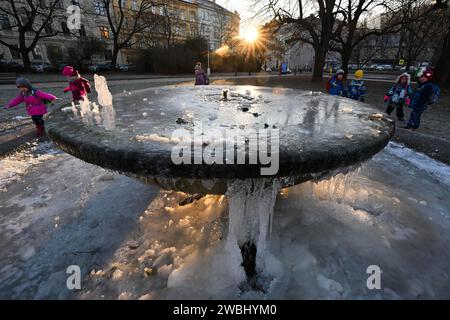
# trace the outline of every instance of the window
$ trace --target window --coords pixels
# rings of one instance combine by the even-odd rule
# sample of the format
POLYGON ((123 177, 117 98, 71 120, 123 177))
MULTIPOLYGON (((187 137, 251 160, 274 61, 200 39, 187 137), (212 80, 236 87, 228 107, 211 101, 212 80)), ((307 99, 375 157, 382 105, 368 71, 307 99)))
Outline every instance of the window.
POLYGON ((41 60, 42 58, 42 53, 39 46, 37 45, 32 51, 33 58, 37 60, 41 60))
POLYGON ((137 10, 139 9, 138 5, 137 0, 132 0, 132 2, 131 6, 132 10, 137 10))
POLYGON ((94 6, 96 15, 100 15, 105 16, 106 14, 106 9, 104 3, 100 2, 95 2, 94 6))
POLYGON ((112 58, 112 51, 110 50, 105 50, 104 54, 105 58, 105 60, 111 60, 112 58))
POLYGON ((123 23, 123 24, 125 28, 126 29, 130 28, 130 25, 129 18, 125 17, 123 23))
POLYGON ((11 55, 12 59, 21 59, 21 55, 19 51, 18 52, 18 47, 16 46, 13 47, 16 49, 10 48, 9 48, 11 55))
POLYGON ((137 37, 137 41, 136 44, 139 49, 144 49, 145 47, 145 42, 143 38, 144 37, 137 37))
POLYGON ((10 27, 10 22, 8 16, 3 14, 0 14, 0 29, 6 29, 10 27))
POLYGON ((82 25, 80 27, 80 36, 82 37, 86 37, 86 32, 85 27, 86 26, 82 25))
POLYGON ((26 25, 29 21, 28 17, 25 15, 23 15, 19 17, 20 19, 20 21, 22 25, 26 25))
POLYGON ((65 21, 61 21, 61 25, 62 31, 64 35, 70 35, 70 31, 67 26, 67 22, 65 21))
POLYGON ((57 9, 64 9, 63 5, 64 7, 63 1, 57 1, 55 4, 54 8, 57 9))
POLYGON ((109 37, 109 31, 108 27, 104 26, 100 26, 99 28, 101 36, 105 39, 109 39, 110 35, 109 37))
MULTIPOLYGON (((45 33, 48 34, 52 34, 53 32, 53 30, 51 22, 50 22, 46 24, 44 28, 45 33)), ((44 24, 44 21, 43 22, 44 24)))

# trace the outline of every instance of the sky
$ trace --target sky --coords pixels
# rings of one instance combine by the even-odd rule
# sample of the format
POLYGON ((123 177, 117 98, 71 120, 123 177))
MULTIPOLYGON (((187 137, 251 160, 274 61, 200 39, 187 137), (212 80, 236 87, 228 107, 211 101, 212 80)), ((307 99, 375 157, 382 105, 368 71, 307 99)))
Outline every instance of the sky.
MULTIPOLYGON (((244 31, 251 26, 257 25, 261 22, 254 18, 256 13, 254 7, 254 3, 258 1, 254 0, 216 0, 216 3, 222 6, 231 11, 236 11, 240 14, 241 20, 241 31, 244 31)), ((381 13, 382 9, 374 9, 371 13, 375 16, 381 13)))
POLYGON ((245 28, 250 24, 257 24, 252 18, 256 12, 252 12, 251 7, 250 9, 252 0, 216 0, 216 3, 222 6, 231 11, 236 11, 240 14, 241 22, 241 28, 245 28))

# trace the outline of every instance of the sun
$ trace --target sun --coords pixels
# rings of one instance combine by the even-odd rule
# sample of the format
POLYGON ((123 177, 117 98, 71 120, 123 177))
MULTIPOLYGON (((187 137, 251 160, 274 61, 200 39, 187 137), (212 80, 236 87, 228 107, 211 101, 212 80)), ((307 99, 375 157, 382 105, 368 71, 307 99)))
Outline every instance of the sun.
POLYGON ((242 37, 248 42, 254 42, 258 39, 259 35, 259 32, 257 28, 253 26, 250 26, 252 27, 249 27, 243 32, 242 37))

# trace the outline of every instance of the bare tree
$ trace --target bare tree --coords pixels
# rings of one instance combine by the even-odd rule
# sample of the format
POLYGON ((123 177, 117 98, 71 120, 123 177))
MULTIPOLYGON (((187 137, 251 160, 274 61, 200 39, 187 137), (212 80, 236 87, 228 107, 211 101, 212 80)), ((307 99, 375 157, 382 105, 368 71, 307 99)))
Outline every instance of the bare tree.
POLYGON ((156 6, 153 1, 147 0, 140 0, 136 7, 127 7, 125 1, 121 0, 101 0, 104 6, 109 25, 112 35, 113 49, 111 63, 111 68, 115 69, 118 56, 120 50, 127 47, 130 47, 140 40, 135 36, 151 28, 154 24, 153 16, 151 10, 156 6))
POLYGON ((382 41, 383 43, 383 38, 378 36, 372 35, 374 36, 369 36, 365 37, 354 46, 353 47, 351 58, 354 63, 356 63, 358 69, 362 69, 369 64, 371 60, 383 51, 382 41))
POLYGON ((397 15, 397 19, 402 22, 400 33, 399 56, 406 58, 407 64, 407 70, 409 70, 413 62, 415 61, 429 49, 437 45, 437 43, 442 36, 442 29, 444 17, 442 12, 435 10, 428 0, 418 0, 414 1, 408 0, 397 0, 401 5, 402 9, 397 15))
POLYGON ((326 55, 330 48, 330 42, 341 32, 343 25, 337 23, 338 17, 342 15, 342 0, 318 0, 313 2, 306 0, 291 1, 287 0, 262 0, 266 3, 259 12, 271 12, 274 19, 278 22, 280 26, 287 24, 295 26, 295 30, 288 42, 301 41, 309 44, 313 47, 315 54, 314 60, 313 81, 322 81, 323 73, 323 68, 325 63, 326 55))
POLYGON ((165 0, 159 4, 161 14, 158 20, 158 25, 162 33, 166 43, 166 47, 169 48, 173 46, 175 42, 175 38, 177 33, 177 27, 179 24, 179 17, 175 11, 175 9, 170 6, 170 0, 165 0))
POLYGON ((29 55, 35 48, 39 40, 45 38, 52 37, 58 34, 59 30, 51 30, 52 22, 56 15, 57 8, 61 5, 60 0, 39 1, 31 0, 20 1, 10 0, 0 0, 0 13, 4 14, 10 18, 10 24, 2 28, 9 30, 17 30, 19 43, 16 45, 0 38, 0 43, 13 51, 17 52, 21 55, 25 70, 31 70, 31 63, 29 55))
MULTIPOLYGON (((339 10, 343 17, 343 20, 337 23, 342 24, 341 32, 335 32, 335 45, 333 49, 341 54, 341 66, 346 73, 348 70, 348 65, 354 49, 367 38, 376 36, 379 37, 388 34, 392 34, 398 32, 403 24, 403 22, 395 18, 398 12, 402 10, 402 6, 396 6, 395 1, 379 0, 345 0, 339 10), (369 28, 367 26, 367 20, 364 20, 369 13, 382 8, 384 9, 384 21, 382 26, 369 28), (362 24, 364 21, 366 25, 362 24)), ((403 0, 411 2, 413 0, 403 0)))
POLYGON ((450 7, 450 0, 436 0, 435 9, 443 12, 444 16, 444 23, 442 27, 442 43, 441 48, 436 52, 435 57, 436 75, 435 80, 443 85, 450 86, 450 7))
POLYGON ((232 31, 231 30, 231 24, 232 24, 231 20, 232 18, 222 11, 217 11, 215 15, 216 23, 216 30, 215 30, 217 37, 216 37, 219 41, 219 46, 223 45, 231 40, 232 31))
POLYGON ((78 37, 74 47, 69 48, 69 56, 72 64, 77 68, 82 69, 85 64, 90 62, 91 59, 94 54, 102 53, 106 50, 107 46, 106 42, 97 38, 91 37, 78 37))

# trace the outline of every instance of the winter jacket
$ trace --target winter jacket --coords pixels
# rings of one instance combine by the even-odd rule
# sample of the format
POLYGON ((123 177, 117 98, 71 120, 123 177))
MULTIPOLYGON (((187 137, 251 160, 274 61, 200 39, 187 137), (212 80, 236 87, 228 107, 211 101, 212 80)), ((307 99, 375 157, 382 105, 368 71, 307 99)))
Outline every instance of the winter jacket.
POLYGON ((84 97, 88 95, 87 94, 91 92, 91 87, 89 82, 87 79, 80 77, 76 78, 76 79, 69 82, 69 86, 64 89, 64 92, 72 91, 73 101, 75 102, 80 100, 84 97))
POLYGON ((396 85, 392 86, 388 93, 385 95, 390 98, 389 99, 389 103, 393 103, 403 105, 407 99, 411 96, 412 92, 411 86, 407 84, 408 85, 394 84, 396 85))
POLYGON ((195 78, 195 85, 207 85, 208 83, 208 78, 205 72, 203 71, 198 71, 200 72, 196 72, 195 78))
POLYGON ((421 109, 426 110, 428 104, 431 96, 432 96, 433 92, 433 84, 428 81, 424 83, 419 83, 413 94, 410 107, 414 109, 421 109))
POLYGON ((404 105, 407 99, 411 98, 412 90, 410 84, 410 76, 408 73, 404 73, 397 77, 396 82, 391 88, 386 95, 389 99, 388 102, 390 103, 394 103, 400 105, 404 105), (402 77, 407 77, 407 83, 404 85, 400 83, 401 78, 404 78, 402 77))
POLYGON ((25 103, 27 112, 30 116, 42 115, 48 112, 45 103, 47 101, 53 101, 57 98, 55 96, 41 91, 33 89, 27 94, 23 93, 19 93, 17 97, 9 102, 6 108, 10 108, 14 107, 23 102, 25 103))
POLYGON ((363 80, 359 80, 353 79, 348 87, 348 90, 349 98, 356 100, 361 100, 363 102, 366 91, 365 81, 363 80))
POLYGON ((344 81, 340 80, 342 81, 337 80, 336 75, 329 80, 330 89, 329 87, 329 94, 332 95, 336 95, 346 97, 347 95, 347 91, 345 90, 344 81))

